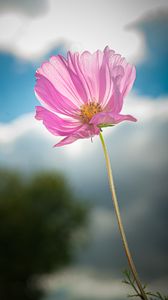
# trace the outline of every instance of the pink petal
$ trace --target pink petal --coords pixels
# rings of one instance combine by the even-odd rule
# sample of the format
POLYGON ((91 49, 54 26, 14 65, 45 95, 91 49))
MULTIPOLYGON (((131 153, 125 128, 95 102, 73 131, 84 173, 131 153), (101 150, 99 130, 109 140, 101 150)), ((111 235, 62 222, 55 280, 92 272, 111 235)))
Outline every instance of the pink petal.
POLYGON ((125 120, 134 121, 134 122, 137 121, 133 116, 129 115, 114 114, 110 112, 102 112, 93 116, 91 120, 90 119, 90 124, 93 124, 97 126, 103 124, 107 124, 105 125, 111 124, 111 125, 120 123, 121 122, 125 120))
POLYGON ((83 52, 80 56, 78 53, 74 53, 68 52, 68 64, 71 69, 80 79, 84 86, 87 94, 87 101, 96 101, 100 103, 103 108, 111 95, 112 89, 112 81, 110 75, 109 68, 107 64, 106 57, 102 51, 99 50, 92 54, 87 51, 83 52))
POLYGON ((38 73, 40 74, 47 78, 53 85, 57 91, 68 99, 73 103, 79 107, 80 106, 84 103, 83 97, 87 98, 86 97, 86 94, 84 89, 82 85, 78 79, 73 77, 73 80, 72 77, 72 72, 70 75, 70 73, 65 60, 63 57, 59 56, 55 56, 51 57, 49 62, 45 62, 37 71, 37 75, 38 73))
POLYGON ((136 71, 135 67, 128 64, 127 65, 125 68, 125 73, 122 79, 121 78, 120 86, 120 90, 122 91, 122 95, 124 98, 128 94, 132 87, 136 77, 136 71))
MULTIPOLYGON (((79 58, 80 64, 81 69, 83 74, 85 78, 91 94, 91 96, 90 100, 94 99, 98 100, 99 98, 99 66, 100 52, 96 52, 92 54, 90 52, 86 51, 82 53, 79 58)), ((101 59, 102 61, 102 58, 101 59)))
POLYGON ((79 53, 75 52, 76 53, 72 53, 69 51, 67 55, 67 62, 69 67, 80 80, 85 90, 87 98, 85 101, 86 102, 88 102, 89 99, 91 99, 91 93, 88 86, 85 78, 81 70, 79 62, 79 53))
POLYGON ((54 147, 58 147, 73 143, 75 141, 79 138, 76 137, 71 135, 71 136, 66 137, 56 144, 55 143, 54 147))
MULTIPOLYGON (((89 78, 89 81, 87 75, 84 70, 83 62, 81 62, 81 56, 83 53, 80 56, 79 53, 73 53, 73 55, 70 51, 68 54, 68 63, 76 74, 80 79, 82 83, 85 88, 85 90, 87 94, 87 101, 93 100, 91 99, 94 98, 96 99, 96 96, 92 89, 92 84, 91 80, 89 78)), ((93 83, 94 87, 95 85, 95 83, 93 83)), ((91 75, 93 75, 94 73, 91 75)))
POLYGON ((57 91, 51 82, 41 74, 36 74, 36 79, 37 79, 35 88, 35 92, 37 97, 41 103, 43 105, 48 109, 56 112, 70 116, 74 116, 76 114, 80 112, 79 108, 76 106, 68 99, 57 91))
POLYGON ((115 52, 110 52, 110 48, 105 48, 104 52, 106 56, 107 59, 107 63, 109 67, 110 73, 111 78, 113 82, 113 92, 109 100, 109 103, 107 103, 108 111, 109 107, 114 113, 118 113, 121 111, 123 104, 123 99, 128 93, 132 87, 133 83, 135 79, 136 75, 135 67, 127 63, 126 59, 122 57, 118 54, 115 54, 115 52))
POLYGON ((115 51, 112 50, 107 47, 104 50, 104 56, 109 72, 109 79, 106 78, 106 87, 107 85, 108 81, 111 86, 110 93, 109 93, 105 103, 104 103, 106 107, 105 108, 106 111, 112 111, 115 113, 119 112, 121 110, 123 102, 123 98, 121 95, 118 84, 123 76, 124 76, 124 69, 121 63, 123 59, 120 54, 115 54, 115 51))
POLYGON ((119 115, 115 115, 115 124, 117 124, 123 121, 131 121, 135 122, 138 120, 136 118, 131 115, 125 115, 117 114, 119 115))
POLYGON ((127 62, 125 58, 118 54, 112 54, 109 58, 109 65, 112 78, 116 80, 117 84, 119 85, 119 89, 123 97, 125 97, 128 93, 132 87, 133 84, 136 76, 136 72, 135 67, 128 63, 127 62))
POLYGON ((116 114, 120 112, 122 108, 123 102, 123 98, 120 92, 117 84, 115 80, 114 79, 113 86, 113 92, 105 108, 104 107, 104 111, 109 112, 113 112, 113 114, 116 114))
POLYGON ((50 62, 57 68, 57 63, 58 57, 62 62, 63 63, 66 70, 68 72, 73 84, 77 91, 79 96, 82 103, 87 101, 88 100, 86 92, 84 87, 80 79, 75 73, 69 66, 67 61, 63 56, 59 55, 57 58, 56 56, 54 56, 50 58, 50 62))
POLYGON ((104 48, 104 52, 103 50, 105 57, 106 55, 106 57, 108 60, 110 56, 111 57, 114 53, 115 55, 115 51, 109 48, 109 46, 107 46, 104 48))
POLYGON ((101 104, 102 108, 104 108, 108 102, 111 97, 111 96, 113 92, 113 82, 111 78, 110 70, 107 62, 108 62, 107 58, 107 54, 105 51, 105 55, 104 53, 102 64, 100 68, 99 75, 99 85, 100 83, 99 90, 99 103, 101 104))
POLYGON ((37 106, 36 109, 36 114, 35 118, 38 120, 42 120, 46 128, 54 135, 59 135, 64 136, 69 135, 71 134, 82 126, 80 122, 78 122, 71 120, 63 119, 59 117, 55 114, 40 106, 37 106))
POLYGON ((80 128, 76 130, 70 135, 66 137, 55 145, 55 147, 63 146, 64 145, 69 144, 79 139, 88 138, 90 138, 94 136, 94 135, 98 135, 100 133, 100 129, 97 126, 85 124, 84 125, 80 127, 80 128))

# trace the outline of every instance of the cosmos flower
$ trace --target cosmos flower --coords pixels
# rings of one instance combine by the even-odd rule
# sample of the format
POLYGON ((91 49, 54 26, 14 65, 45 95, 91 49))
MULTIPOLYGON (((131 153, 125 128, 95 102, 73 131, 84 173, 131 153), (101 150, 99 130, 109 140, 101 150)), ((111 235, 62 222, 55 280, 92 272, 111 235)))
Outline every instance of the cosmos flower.
POLYGON ((79 139, 92 137, 99 134, 102 127, 111 126, 119 123, 125 120, 136 121, 134 117, 130 115, 123 115, 120 113, 123 105, 123 100, 132 87, 136 74, 135 67, 127 63, 126 59, 117 54, 107 46, 103 51, 98 50, 92 54, 86 51, 81 54, 77 53, 68 52, 67 59, 60 55, 52 56, 48 62, 44 62, 40 68, 36 71, 36 80, 35 92, 37 97, 42 105, 36 107, 36 120, 42 120, 47 129, 54 135, 65 137, 54 146, 62 146, 73 142, 79 139))

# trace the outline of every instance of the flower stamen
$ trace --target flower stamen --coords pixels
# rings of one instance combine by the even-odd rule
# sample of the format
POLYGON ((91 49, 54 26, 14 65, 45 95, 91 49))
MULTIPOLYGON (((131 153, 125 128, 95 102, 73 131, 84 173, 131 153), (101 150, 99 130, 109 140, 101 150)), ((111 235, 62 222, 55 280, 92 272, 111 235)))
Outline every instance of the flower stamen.
POLYGON ((91 103, 87 103, 81 106, 80 117, 81 121, 84 123, 90 124, 89 123, 90 121, 94 115, 102 111, 102 109, 99 103, 93 102, 89 102, 91 103))

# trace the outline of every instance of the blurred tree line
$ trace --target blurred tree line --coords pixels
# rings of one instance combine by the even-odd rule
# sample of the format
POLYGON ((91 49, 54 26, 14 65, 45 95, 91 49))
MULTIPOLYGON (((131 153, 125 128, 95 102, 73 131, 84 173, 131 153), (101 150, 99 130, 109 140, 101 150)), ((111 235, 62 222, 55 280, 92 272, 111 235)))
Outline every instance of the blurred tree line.
POLYGON ((67 183, 63 177, 54 173, 37 174, 33 177, 26 180, 20 175, 10 171, 0 170, 0 300, 35 300, 41 298, 42 292, 37 286, 35 278, 39 278, 39 275, 54 271, 69 263, 73 256, 75 244, 75 235, 86 222, 87 210, 85 206, 79 201, 75 199, 67 183))

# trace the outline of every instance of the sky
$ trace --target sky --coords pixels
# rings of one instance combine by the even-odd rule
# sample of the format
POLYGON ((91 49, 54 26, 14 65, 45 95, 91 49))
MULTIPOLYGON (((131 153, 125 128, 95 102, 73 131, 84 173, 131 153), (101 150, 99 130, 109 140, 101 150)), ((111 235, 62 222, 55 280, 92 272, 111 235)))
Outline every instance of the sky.
POLYGON ((168 128, 168 6, 167 1, 137 1, 84 0, 57 1, 52 0, 30 1, 0 1, 0 64, 1 68, 0 79, 1 90, 0 97, 0 167, 4 167, 18 169, 26 175, 38 170, 58 170, 64 174, 70 182, 76 194, 86 198, 92 206, 90 218, 87 246, 78 255, 75 263, 70 270, 49 278, 46 284, 51 290, 51 296, 57 292, 57 299, 70 299, 70 295, 77 300, 81 297, 85 299, 105 299, 121 299, 126 291, 121 289, 120 282, 122 278, 121 271, 125 268, 126 262, 121 245, 110 196, 102 150, 98 137, 93 138, 93 143, 89 140, 79 140, 71 145, 56 149, 52 147, 59 139, 49 134, 42 125, 34 119, 34 107, 38 104, 33 91, 35 82, 34 73, 38 66, 52 55, 60 53, 66 56, 67 49, 82 51, 86 48, 90 51, 101 49, 108 45, 116 51, 126 57, 129 62, 135 64, 137 72, 136 80, 132 91, 125 100, 124 111, 135 116, 139 121, 135 124, 125 123, 103 131, 109 149, 121 211, 129 242, 141 277, 155 289, 167 292, 168 268, 168 237, 166 229, 168 225, 168 204, 167 200, 168 158, 167 154, 168 142, 167 132, 168 128), (72 279, 72 275, 79 280, 78 288, 72 279), (94 286, 91 293, 89 282, 94 286), (115 283, 112 287, 111 277, 115 283))

